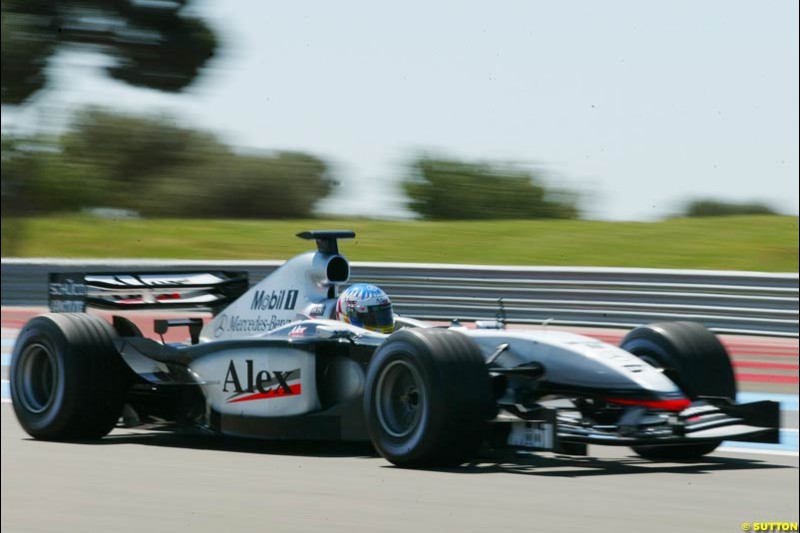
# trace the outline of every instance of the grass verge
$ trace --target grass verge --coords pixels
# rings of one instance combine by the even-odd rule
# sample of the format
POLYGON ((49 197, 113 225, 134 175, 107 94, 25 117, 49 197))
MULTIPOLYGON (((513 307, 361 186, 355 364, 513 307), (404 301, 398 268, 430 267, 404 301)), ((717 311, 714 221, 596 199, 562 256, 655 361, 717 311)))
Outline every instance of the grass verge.
POLYGON ((714 269, 798 272, 798 217, 758 216, 673 219, 651 223, 587 221, 472 221, 446 222, 350 220, 292 220, 270 221, 160 219, 118 220, 78 216, 63 216, 22 219, 3 218, 2 253, 5 257, 134 258, 195 259, 284 259, 310 248, 308 243, 294 237, 295 233, 307 229, 353 228, 357 234, 355 241, 342 243, 342 250, 352 261, 389 261, 513 265, 601 266, 714 269))

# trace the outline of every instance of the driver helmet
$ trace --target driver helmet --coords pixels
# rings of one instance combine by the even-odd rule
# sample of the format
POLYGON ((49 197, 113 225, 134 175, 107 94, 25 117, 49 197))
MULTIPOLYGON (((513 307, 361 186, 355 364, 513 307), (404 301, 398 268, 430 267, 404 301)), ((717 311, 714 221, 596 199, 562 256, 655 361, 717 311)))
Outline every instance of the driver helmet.
POLYGON ((391 300, 383 290, 374 285, 362 283, 352 285, 342 292, 338 299, 336 306, 336 319, 366 329, 382 333, 391 333, 394 329, 394 319, 391 300))

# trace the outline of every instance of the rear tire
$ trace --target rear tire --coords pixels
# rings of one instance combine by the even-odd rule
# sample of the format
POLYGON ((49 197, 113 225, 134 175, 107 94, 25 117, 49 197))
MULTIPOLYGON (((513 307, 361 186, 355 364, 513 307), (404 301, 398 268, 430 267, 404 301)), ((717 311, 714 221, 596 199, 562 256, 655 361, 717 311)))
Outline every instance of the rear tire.
MULTIPOLYGON (((692 322, 663 322, 637 328, 627 334, 620 344, 622 348, 660 369, 693 401, 703 397, 715 397, 735 402, 737 388, 733 366, 726 350, 717 337, 703 326, 692 322)), ((699 458, 715 450, 722 441, 712 441, 693 444, 632 446, 633 451, 645 458, 656 460, 687 460, 699 458)))
POLYGON ((115 425, 121 413, 129 382, 129 372, 113 344, 117 334, 106 321, 92 315, 59 313, 36 316, 24 326, 15 344, 10 367, 10 387, 14 411, 24 430, 33 437, 46 440, 74 440, 99 438, 107 434, 115 425))
POLYGON ((478 347, 467 337, 457 332, 439 329, 413 328, 399 331, 391 335, 377 351, 368 370, 364 399, 364 409, 367 426, 373 444, 382 456, 397 466, 413 468, 457 466, 473 458, 486 435, 487 421, 491 407, 491 393, 489 376, 484 359, 478 347))

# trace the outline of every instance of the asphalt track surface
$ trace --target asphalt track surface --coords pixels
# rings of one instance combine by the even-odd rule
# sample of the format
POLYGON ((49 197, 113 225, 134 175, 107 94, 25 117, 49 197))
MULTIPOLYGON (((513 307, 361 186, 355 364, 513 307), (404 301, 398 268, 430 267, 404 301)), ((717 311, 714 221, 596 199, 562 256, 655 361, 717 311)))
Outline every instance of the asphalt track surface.
POLYGON ((741 522, 766 521, 798 522, 798 457, 716 453, 699 464, 653 463, 637 458, 624 448, 594 447, 589 458, 567 458, 548 454, 483 458, 479 464, 449 471, 416 471, 399 469, 374 456, 366 445, 276 443, 183 437, 117 430, 108 438, 92 443, 52 443, 29 440, 16 422, 10 404, 2 404, 2 531, 352 531, 647 531, 741 532, 741 522))
MULTIPOLYGON (((134 430, 116 430, 100 441, 77 443, 53 443, 31 440, 21 429, 8 402, 0 408, 2 431, 2 486, 0 524, 3 531, 302 531, 521 531, 742 531, 742 522, 798 522, 797 385, 793 383, 748 382, 750 391, 793 395, 793 410, 783 417, 794 438, 794 452, 747 449, 718 451, 698 463, 651 462, 639 458, 626 448, 591 446, 589 457, 569 457, 550 454, 483 454, 474 465, 443 471, 400 470, 374 454, 368 444, 269 442, 179 436, 134 430)), ((796 347, 792 356, 775 356, 796 365, 796 347)))

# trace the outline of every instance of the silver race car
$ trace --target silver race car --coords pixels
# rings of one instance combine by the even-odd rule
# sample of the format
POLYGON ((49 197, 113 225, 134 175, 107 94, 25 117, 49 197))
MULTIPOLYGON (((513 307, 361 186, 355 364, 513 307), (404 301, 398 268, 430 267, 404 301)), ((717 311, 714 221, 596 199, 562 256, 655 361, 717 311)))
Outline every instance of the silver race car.
POLYGON ((23 327, 13 351, 9 378, 13 407, 21 425, 32 437, 50 440, 101 439, 117 425, 271 439, 370 440, 381 455, 400 467, 456 466, 475 458, 481 445, 586 454, 588 444, 629 446, 640 456, 655 459, 695 459, 712 451, 724 440, 777 442, 780 423, 779 405, 773 401, 736 405, 736 383, 729 356, 717 338, 698 323, 682 322, 652 324, 632 330, 618 346, 561 330, 509 328, 501 319, 468 329, 457 323, 442 327, 394 315, 388 296, 370 284, 347 286, 351 266, 338 249, 338 239, 355 237, 352 231, 309 231, 297 236, 316 241, 318 249, 295 257, 250 288, 244 272, 63 273, 50 275, 50 313, 33 318, 23 327), (155 320, 154 328, 159 340, 144 337, 137 326, 120 312, 111 322, 83 311, 92 308, 117 310, 202 308, 214 312, 214 319, 186 318, 155 320), (171 328, 189 328, 186 343, 165 343, 162 336, 171 328))

